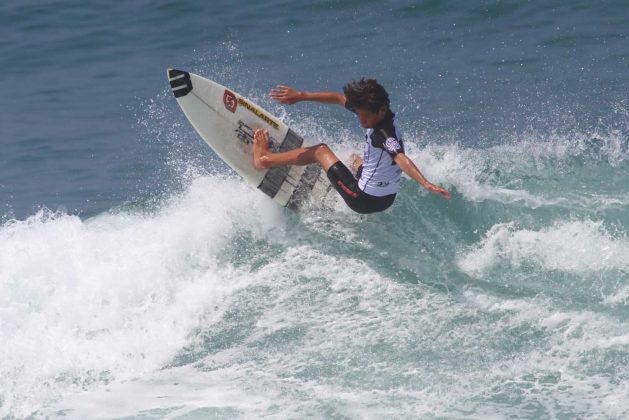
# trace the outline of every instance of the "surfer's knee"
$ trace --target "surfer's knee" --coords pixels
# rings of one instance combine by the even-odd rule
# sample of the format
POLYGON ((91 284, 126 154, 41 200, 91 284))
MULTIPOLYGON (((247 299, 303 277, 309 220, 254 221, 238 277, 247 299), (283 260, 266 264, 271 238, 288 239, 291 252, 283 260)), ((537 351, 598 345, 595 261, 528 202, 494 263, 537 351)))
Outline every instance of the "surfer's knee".
POLYGON ((327 171, 328 168, 340 160, 338 158, 334 153, 327 144, 322 143, 318 145, 317 144, 315 152, 315 157, 318 163, 327 171))
POLYGON ((328 145, 324 143, 320 143, 320 144, 315 145, 315 153, 321 156, 331 154, 329 153, 333 153, 329 146, 328 145))

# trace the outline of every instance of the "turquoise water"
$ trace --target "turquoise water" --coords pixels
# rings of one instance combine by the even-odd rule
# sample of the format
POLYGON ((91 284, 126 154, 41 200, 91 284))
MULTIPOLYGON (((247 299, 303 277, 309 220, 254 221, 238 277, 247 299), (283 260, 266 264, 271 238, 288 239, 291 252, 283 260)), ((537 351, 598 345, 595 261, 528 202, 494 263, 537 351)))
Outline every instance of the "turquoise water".
POLYGON ((0 417, 135 418, 621 418, 629 416, 629 141, 627 7, 624 2, 348 2, 271 2, 257 5, 195 2, 47 2, 5 2, 0 8, 0 55, 4 69, 4 98, 0 103, 0 357, 0 417), (377 77, 389 90, 410 155, 429 179, 453 191, 450 203, 405 180, 395 205, 385 213, 369 216, 354 215, 338 200, 313 205, 298 214, 279 207, 235 175, 202 143, 177 106, 164 76, 167 66, 193 71, 236 89, 274 113, 311 141, 326 141, 344 158, 360 147, 361 132, 351 113, 311 103, 285 107, 271 102, 266 93, 278 82, 306 89, 340 89, 347 81, 364 75, 377 77))

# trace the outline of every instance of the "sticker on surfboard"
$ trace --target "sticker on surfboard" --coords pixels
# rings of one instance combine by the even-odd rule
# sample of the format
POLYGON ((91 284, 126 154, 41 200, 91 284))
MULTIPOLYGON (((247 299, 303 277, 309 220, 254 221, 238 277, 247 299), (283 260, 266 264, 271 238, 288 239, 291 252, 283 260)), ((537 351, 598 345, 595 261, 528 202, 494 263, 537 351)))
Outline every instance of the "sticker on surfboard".
POLYGON ((238 103, 237 99, 234 93, 232 92, 227 89, 225 89, 223 97, 223 102, 227 110, 233 113, 235 113, 238 103))

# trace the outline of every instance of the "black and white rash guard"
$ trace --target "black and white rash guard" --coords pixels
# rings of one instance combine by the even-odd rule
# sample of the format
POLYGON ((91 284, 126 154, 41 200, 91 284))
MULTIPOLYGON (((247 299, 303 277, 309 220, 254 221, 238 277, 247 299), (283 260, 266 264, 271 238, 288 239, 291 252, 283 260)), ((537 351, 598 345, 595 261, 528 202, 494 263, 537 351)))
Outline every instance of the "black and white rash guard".
POLYGON ((395 194, 399 191, 401 176, 402 171, 393 159, 399 153, 404 153, 403 143, 394 120, 395 114, 389 110, 384 118, 379 124, 372 128, 366 130, 362 172, 358 184, 359 188, 367 194, 378 197, 395 194))

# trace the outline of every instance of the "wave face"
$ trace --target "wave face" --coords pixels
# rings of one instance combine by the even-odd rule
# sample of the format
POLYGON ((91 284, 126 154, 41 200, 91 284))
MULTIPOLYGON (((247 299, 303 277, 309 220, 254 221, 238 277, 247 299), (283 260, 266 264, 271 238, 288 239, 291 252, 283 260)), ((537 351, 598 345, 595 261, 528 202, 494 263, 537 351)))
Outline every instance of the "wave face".
POLYGON ((0 106, 0 418, 391 418, 629 418, 629 139, 627 46, 629 9, 624 1, 515 2, 423 1, 412 4, 347 1, 238 3, 194 1, 180 2, 42 2, 36 5, 10 0, 0 7, 4 42, 0 42, 6 100, 0 106), (344 159, 359 148, 362 134, 353 114, 314 104, 283 106, 271 102, 266 92, 278 82, 306 89, 333 90, 360 76, 375 76, 389 89, 408 153, 428 179, 453 191, 451 202, 431 195, 406 178, 394 206, 383 214, 363 216, 350 212, 336 196, 297 213, 281 208, 239 178, 204 145, 178 108, 164 76, 167 67, 178 67, 216 79, 274 113, 310 142, 327 142, 344 159))
POLYGON ((428 177, 454 190, 451 203, 431 196, 406 179, 396 204, 386 213, 368 217, 352 214, 337 198, 299 214, 280 208, 237 178, 211 174, 193 176, 184 190, 148 207, 122 207, 85 220, 67 213, 42 211, 22 221, 7 221, 0 230, 0 294, 2 298, 2 415, 67 413, 88 418, 103 410, 110 416, 185 414, 202 417, 315 416, 381 417, 412 413, 421 416, 569 416, 621 417, 626 414, 629 274, 628 201, 624 189, 629 179, 628 163, 616 149, 597 159, 565 141, 564 146, 530 152, 530 144, 481 150, 439 145, 408 149, 428 177))

